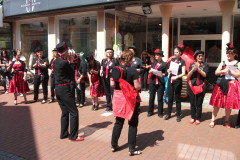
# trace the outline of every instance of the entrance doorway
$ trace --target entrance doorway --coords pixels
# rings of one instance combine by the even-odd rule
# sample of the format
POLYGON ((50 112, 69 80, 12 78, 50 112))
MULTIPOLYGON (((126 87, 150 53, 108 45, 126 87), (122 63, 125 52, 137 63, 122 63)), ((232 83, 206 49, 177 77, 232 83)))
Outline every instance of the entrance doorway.
POLYGON ((215 71, 217 67, 221 61, 221 35, 199 35, 201 36, 191 35, 192 36, 186 35, 188 36, 180 36, 179 41, 179 43, 185 45, 183 46, 188 47, 194 52, 197 50, 201 50, 205 52, 204 59, 204 61, 208 63, 209 67, 209 71, 207 79, 211 84, 215 84, 217 78, 215 75, 215 71))

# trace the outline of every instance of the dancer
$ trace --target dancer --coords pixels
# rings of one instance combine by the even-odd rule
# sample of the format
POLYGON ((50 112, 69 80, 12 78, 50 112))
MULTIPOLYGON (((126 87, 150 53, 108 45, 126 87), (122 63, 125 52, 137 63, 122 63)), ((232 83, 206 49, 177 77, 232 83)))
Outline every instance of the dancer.
POLYGON ((87 55, 86 60, 87 60, 89 65, 88 68, 89 72, 90 90, 90 94, 92 98, 92 102, 93 106, 92 105, 92 110, 98 110, 99 103, 98 102, 98 97, 102 97, 104 94, 104 90, 101 79, 100 74, 100 63, 96 60, 94 59, 93 55, 89 55, 91 54, 87 55))
POLYGON ((102 78, 102 84, 103 84, 106 96, 107 105, 106 110, 106 112, 112 111, 112 103, 113 89, 110 85, 110 80, 112 68, 115 66, 118 66, 119 64, 118 60, 112 57, 114 57, 114 50, 111 48, 106 48, 105 51, 106 58, 103 59, 101 63, 101 68, 100 75, 102 78))
POLYGON ((190 99, 191 109, 191 119, 188 123, 193 124, 195 121, 195 125, 199 125, 200 123, 202 112, 202 105, 205 94, 206 89, 207 87, 206 80, 209 68, 207 63, 203 62, 204 52, 199 50, 196 50, 195 53, 194 58, 196 61, 196 62, 191 64, 189 68, 188 79, 188 87, 187 85, 188 90, 188 94, 190 99))
POLYGON ((164 57, 163 53, 164 52, 159 49, 157 49, 153 52, 155 53, 155 58, 156 60, 152 62, 151 69, 149 72, 151 75, 149 86, 149 93, 150 97, 149 100, 149 104, 148 117, 152 116, 154 113, 154 105, 155 95, 157 91, 158 99, 158 115, 161 119, 163 116, 163 96, 165 88, 165 82, 164 78, 167 73, 168 66, 166 62, 163 62, 162 57, 164 57), (157 74, 156 71, 160 71, 161 75, 155 75, 157 74), (156 70, 153 72, 152 68, 156 70))
POLYGON ((22 51, 18 50, 14 61, 11 63, 10 61, 10 66, 6 69, 9 71, 13 70, 12 75, 13 75, 11 80, 10 81, 8 91, 10 93, 14 93, 14 104, 17 105, 17 94, 19 93, 23 93, 23 97, 26 105, 27 103, 26 93, 30 91, 27 81, 26 73, 27 71, 25 66, 26 64, 22 61, 20 60, 21 52, 22 51))
POLYGON ((53 57, 51 61, 50 62, 50 68, 49 68, 51 71, 51 76, 50 74, 51 80, 51 97, 48 103, 51 103, 55 101, 55 97, 54 99, 55 95, 55 78, 53 68, 53 63, 56 58, 57 54, 57 50, 55 47, 53 51, 52 49, 53 55, 53 57))
POLYGON ((240 77, 240 65, 238 61, 236 60, 237 56, 237 51, 233 45, 233 43, 228 43, 227 46, 227 50, 226 52, 227 56, 227 60, 220 63, 218 67, 215 72, 215 76, 220 76, 218 79, 212 94, 209 104, 213 106, 212 118, 210 124, 208 125, 212 128, 214 128, 215 124, 215 120, 220 107, 225 109, 225 124, 226 128, 231 128, 230 124, 229 123, 229 119, 231 112, 232 109, 240 109, 240 97, 239 99, 240 93, 240 84, 237 78, 240 77))
MULTIPOLYGON (((117 80, 119 80, 120 75, 122 75, 122 79, 125 79, 125 83, 129 83, 132 87, 132 88, 136 90, 140 90, 141 89, 141 85, 139 81, 139 76, 137 71, 133 68, 131 66, 132 61, 133 57, 133 53, 129 50, 124 50, 121 56, 121 64, 120 66, 121 70, 118 68, 114 68, 112 72, 112 76, 114 80, 116 80, 116 84, 112 79, 111 82, 111 86, 116 88, 114 92, 121 90, 123 91, 119 83, 117 80)), ((134 111, 131 118, 128 123, 129 124, 128 137, 129 154, 130 156, 137 155, 141 154, 141 151, 136 151, 135 149, 136 143, 136 139, 138 123, 138 116, 139 114, 138 109, 140 105, 140 104, 136 95, 134 111)), ((116 121, 113 128, 111 144, 112 146, 112 152, 114 152, 118 150, 119 146, 118 147, 118 142, 124 123, 125 119, 124 118, 116 117, 116 121)), ((123 92, 123 94, 128 94, 130 93, 125 93, 123 92)), ((118 105, 120 104, 115 104, 118 105)), ((114 105, 113 108, 115 107, 114 105)))
POLYGON ((57 52, 57 57, 53 63, 53 67, 55 78, 55 86, 56 84, 55 90, 57 99, 59 104, 62 111, 61 120, 61 128, 60 139, 69 138, 69 140, 74 141, 81 141, 85 139, 81 137, 78 137, 79 121, 79 117, 77 107, 75 103, 70 84, 74 76, 75 65, 73 62, 73 53, 69 53, 68 50, 67 44, 65 42, 61 42, 56 46, 58 53, 57 52), (70 132, 68 132, 69 122, 69 113, 70 115, 70 132))
POLYGON ((48 70, 49 62, 47 58, 43 57, 43 50, 41 46, 40 46, 36 48, 35 52, 36 52, 38 57, 33 60, 33 68, 35 68, 34 83, 34 102, 37 102, 38 99, 39 89, 40 84, 42 83, 43 93, 44 96, 43 97, 42 104, 46 103, 48 95, 48 78, 49 80, 48 70))
POLYGON ((184 47, 183 45, 179 45, 174 47, 174 52, 175 58, 173 58, 171 59, 170 68, 168 69, 168 73, 170 74, 168 82, 168 87, 167 85, 168 91, 168 109, 166 117, 165 115, 165 120, 167 120, 171 118, 172 107, 174 98, 174 94, 175 95, 176 105, 176 110, 177 110, 176 114, 177 118, 176 117, 177 122, 180 122, 181 120, 181 103, 180 98, 182 87, 182 76, 186 75, 185 74, 186 67, 185 66, 185 62, 181 57, 182 53, 183 54, 184 47), (175 69, 176 67, 178 68, 177 73, 172 73, 171 65, 173 65, 175 69))

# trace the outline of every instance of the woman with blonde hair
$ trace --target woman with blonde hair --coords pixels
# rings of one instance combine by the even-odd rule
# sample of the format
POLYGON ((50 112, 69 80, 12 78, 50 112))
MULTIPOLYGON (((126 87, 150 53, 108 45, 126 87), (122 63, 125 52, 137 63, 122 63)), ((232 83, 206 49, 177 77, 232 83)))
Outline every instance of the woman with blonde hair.
POLYGON ((114 50, 111 48, 106 48, 105 51, 106 58, 103 59, 101 63, 101 66, 100 75, 102 78, 102 83, 105 91, 107 104, 106 111, 107 112, 112 111, 112 103, 113 89, 110 85, 110 80, 112 68, 115 66, 118 66, 119 64, 118 60, 117 60, 113 57, 114 55, 114 50))

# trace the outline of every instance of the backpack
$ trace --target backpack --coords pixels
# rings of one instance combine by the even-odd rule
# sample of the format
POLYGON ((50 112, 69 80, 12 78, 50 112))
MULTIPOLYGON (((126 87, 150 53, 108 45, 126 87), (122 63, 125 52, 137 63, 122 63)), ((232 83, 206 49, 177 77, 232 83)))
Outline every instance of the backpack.
POLYGON ((122 68, 118 66, 113 67, 116 68, 118 68, 120 70, 121 74, 120 78, 118 80, 114 80, 120 83, 119 84, 121 90, 114 90, 113 99, 112 98, 113 113, 115 117, 118 117, 126 119, 131 120, 135 107, 135 105, 137 101, 138 92, 135 90, 133 86, 129 84, 126 80, 122 79, 124 73, 122 68))

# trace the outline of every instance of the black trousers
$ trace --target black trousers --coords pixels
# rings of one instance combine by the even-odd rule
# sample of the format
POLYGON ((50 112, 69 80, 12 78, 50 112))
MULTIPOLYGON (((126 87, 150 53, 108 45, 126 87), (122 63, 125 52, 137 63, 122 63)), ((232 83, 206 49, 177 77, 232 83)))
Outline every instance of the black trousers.
POLYGON ((180 99, 182 87, 182 80, 176 79, 178 80, 173 81, 173 83, 171 83, 169 79, 168 84, 168 109, 167 114, 170 115, 171 115, 173 103, 174 97, 175 95, 176 105, 176 115, 179 116, 181 115, 181 103, 180 99))
POLYGON ((201 120, 202 110, 202 105, 205 94, 205 92, 203 92, 199 94, 195 95, 195 93, 194 95, 190 87, 189 86, 188 84, 187 88, 188 86, 188 94, 190 99, 191 109, 191 118, 197 120, 201 120))
MULTIPOLYGON (((133 151, 135 149, 136 143, 136 139, 138 123, 138 115, 139 117, 138 109, 140 105, 140 103, 136 103, 133 115, 131 119, 128 123, 129 124, 128 137, 128 141, 129 151, 133 151)), ((111 143, 112 147, 116 147, 118 146, 118 142, 124 123, 125 119, 117 117, 116 118, 116 122, 115 122, 112 134, 112 138, 111 143)))
POLYGON ((34 75, 34 100, 38 100, 39 88, 39 87, 42 82, 43 95, 43 99, 46 100, 47 100, 48 94, 48 84, 49 76, 47 75, 46 74, 42 80, 41 81, 41 76, 36 75, 35 77, 34 75))
POLYGON ((78 112, 70 86, 71 85, 63 85, 61 86, 57 86, 55 87, 56 95, 58 102, 62 111, 61 120, 61 127, 60 138, 67 138, 69 134, 69 139, 75 140, 78 136, 79 122, 79 117, 78 112), (68 133, 69 123, 69 113, 70 115, 70 134, 68 133))
POLYGON ((164 114, 163 113, 163 98, 165 87, 163 84, 158 85, 152 84, 150 82, 149 87, 149 96, 150 94, 149 103, 149 108, 148 113, 153 113, 154 111, 154 102, 156 93, 157 91, 158 101, 158 115, 164 114))
POLYGON ((102 77, 102 83, 105 91, 107 104, 107 108, 113 109, 112 108, 112 101, 113 93, 114 89, 110 86, 110 78, 102 77))
POLYGON ((148 69, 144 69, 144 70, 141 74, 141 88, 143 89, 147 89, 148 87, 148 76, 149 70, 148 69))
POLYGON ((54 75, 51 75, 51 99, 54 100, 55 98, 54 99, 55 95, 55 79, 54 75))
POLYGON ((239 109, 238 116, 238 117, 236 125, 240 125, 240 111, 239 109))
POLYGON ((77 86, 79 84, 76 84, 76 88, 77 99, 77 103, 79 103, 84 104, 85 100, 85 83, 80 83, 80 90, 77 86))

